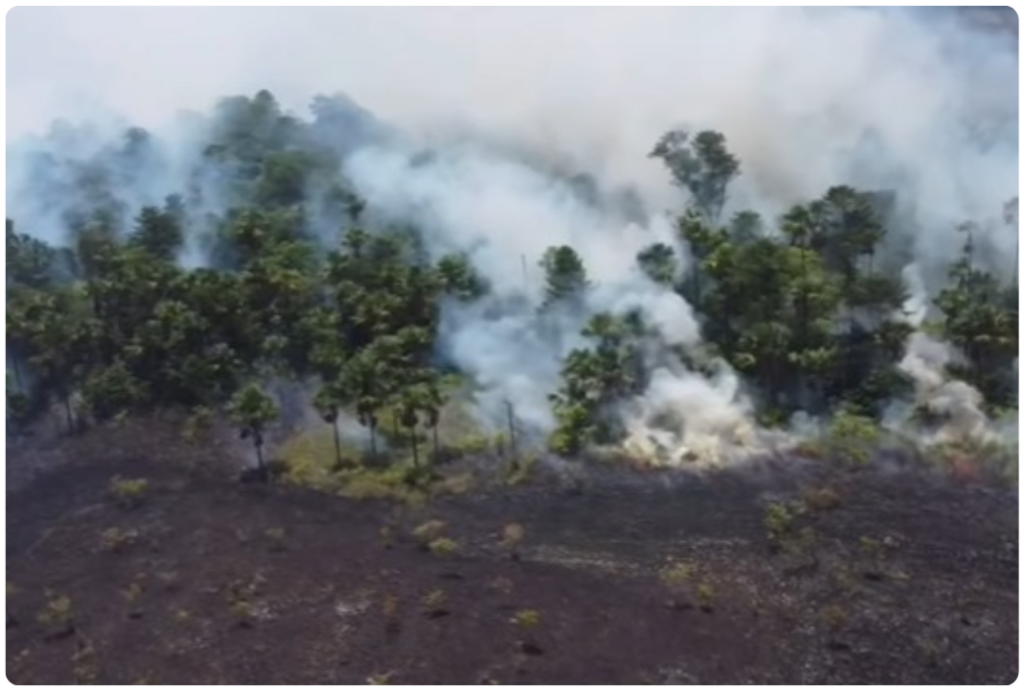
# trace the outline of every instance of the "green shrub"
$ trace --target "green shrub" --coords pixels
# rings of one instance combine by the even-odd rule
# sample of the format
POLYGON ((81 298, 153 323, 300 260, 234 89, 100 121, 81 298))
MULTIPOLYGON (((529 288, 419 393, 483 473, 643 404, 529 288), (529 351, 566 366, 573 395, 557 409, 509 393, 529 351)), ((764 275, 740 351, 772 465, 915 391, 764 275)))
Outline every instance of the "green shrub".
POLYGON ((766 506, 763 521, 766 529, 769 542, 773 544, 778 544, 785 534, 791 530, 794 522, 794 517, 787 506, 783 503, 777 502, 772 502, 766 506))
POLYGON ((874 421, 867 417, 840 409, 833 418, 829 427, 824 445, 828 457, 848 461, 862 466, 870 460, 881 439, 880 429, 874 421))

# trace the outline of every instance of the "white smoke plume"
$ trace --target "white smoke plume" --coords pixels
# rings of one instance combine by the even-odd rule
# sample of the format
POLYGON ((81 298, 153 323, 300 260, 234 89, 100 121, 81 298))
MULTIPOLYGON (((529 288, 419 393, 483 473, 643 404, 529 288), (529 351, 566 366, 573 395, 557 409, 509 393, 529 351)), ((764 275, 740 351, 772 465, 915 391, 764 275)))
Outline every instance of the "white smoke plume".
POLYGON ((900 364, 900 369, 909 376, 914 385, 914 407, 937 417, 938 423, 924 429, 914 421, 910 415, 914 408, 907 405, 892 407, 885 422, 888 427, 901 431, 913 430, 915 438, 926 446, 959 441, 1016 445, 1018 440, 1016 414, 1000 420, 991 420, 982 409, 983 397, 977 390, 964 382, 950 377, 946 368, 962 358, 953 348, 922 333, 914 333, 908 342, 906 355, 900 364))
MULTIPOLYGON (((268 88, 288 109, 301 114, 315 94, 343 91, 394 128, 386 137, 353 137, 351 129, 324 126, 328 136, 345 138, 343 172, 380 218, 416 221, 433 256, 461 249, 493 286, 493 294, 480 304, 446 306, 440 335, 445 354, 476 380, 479 417, 499 428, 509 401, 523 427, 542 434, 554 425, 547 395, 557 387, 561 360, 582 342, 579 331, 591 313, 640 308, 667 345, 696 346, 700 341, 700 323, 684 300, 647 280, 635 266, 636 251, 661 240, 685 255, 664 212, 681 208, 686 199, 648 152, 662 133, 677 126, 720 129, 743 166, 725 212, 754 208, 771 221, 791 204, 818 196, 832 183, 896 191, 901 222, 895 233, 908 252, 889 261, 909 264, 915 294, 925 296, 963 244, 955 229, 964 219, 982 219, 991 269, 1004 276, 1012 272, 1016 230, 995 220, 1018 186, 1017 36, 973 30, 952 13, 881 9, 524 9, 16 8, 8 17, 7 213, 24 230, 58 241, 62 233, 60 192, 72 178, 42 174, 34 163, 43 152, 63 163, 75 155, 117 150, 123 121, 154 129, 161 145, 134 168, 115 154, 102 157, 123 202, 134 208, 192 188, 214 172, 203 167, 196 144, 211 123, 178 109, 206 110, 220 96, 268 88), (546 247, 571 244, 583 257, 592 285, 581 313, 537 317, 543 279, 538 263, 546 247), (71 152, 60 137, 37 138, 57 116, 96 124, 68 141, 89 151, 71 152), (581 171, 594 183, 586 194, 570 180, 581 171)), ((680 362, 664 361, 644 396, 626 406, 631 446, 652 454, 720 456, 722 439, 739 448, 762 448, 741 382, 725 367, 711 379, 688 371, 680 362)), ((968 423, 978 403, 962 390, 938 387, 927 394, 968 423)), ((920 340, 912 342, 905 366, 924 383, 934 367, 919 356, 920 340)), ((917 320, 928 308, 926 296, 913 305, 917 320)), ((217 210, 222 202, 206 197, 203 208, 217 210)))

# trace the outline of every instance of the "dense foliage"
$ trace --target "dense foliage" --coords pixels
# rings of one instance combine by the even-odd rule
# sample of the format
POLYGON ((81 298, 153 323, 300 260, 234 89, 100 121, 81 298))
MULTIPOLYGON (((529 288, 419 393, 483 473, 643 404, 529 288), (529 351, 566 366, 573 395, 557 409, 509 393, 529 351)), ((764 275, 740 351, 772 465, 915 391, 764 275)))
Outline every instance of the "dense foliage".
MULTIPOLYGON (((265 427, 279 410, 261 385, 278 378, 312 382, 312 404, 332 427, 343 410, 350 411, 369 432, 374 451, 380 424, 436 431, 444 398, 435 343, 445 300, 474 301, 489 292, 488 282, 462 253, 428 262, 415 229, 382 227, 364 222, 365 205, 338 172, 343 148, 320 129, 283 114, 269 92, 225 100, 205 148, 206 175, 159 207, 132 209, 117 201, 117 180, 99 179, 84 165, 78 180, 81 209, 66 219, 69 242, 56 248, 7 222, 8 417, 11 424, 25 424, 56 405, 72 431, 84 420, 102 421, 133 411, 199 407, 224 409, 260 452, 265 427), (197 217, 203 195, 229 200, 227 213, 197 217), (203 268, 185 268, 179 259, 193 243, 209 258, 203 268), (330 243, 308 231, 314 222, 340 229, 330 243)), ((899 313, 908 295, 897 267, 877 260, 888 229, 879 196, 843 186, 830 187, 820 198, 792 208, 775 226, 749 210, 722 222, 730 184, 741 171, 722 134, 671 132, 652 150, 691 201, 675 224, 686 258, 665 243, 651 243, 635 261, 652 280, 683 295, 700 317, 705 342, 732 366, 759 397, 764 421, 782 421, 795 411, 848 411, 874 417, 909 385, 896 366, 912 328, 899 313)), ((643 391, 647 376, 641 351, 648 327, 638 313, 593 315, 584 334, 591 345, 569 353, 551 398, 558 425, 550 443, 557 451, 571 455, 596 442, 614 442, 622 432, 613 413, 616 402, 643 391)), ((979 389, 990 406, 1016 406, 1017 290, 981 270, 973 258, 974 237, 967 225, 962 258, 949 269, 949 282, 934 302, 942 318, 929 326, 966 356, 954 373, 979 389)), ((545 275, 545 302, 539 309, 571 308, 591 283, 581 256, 571 247, 558 245, 539 259, 545 275)), ((113 155, 127 161, 151 143, 145 131, 131 130, 113 155)), ((331 100, 319 100, 320 122, 331 118, 331 100)))

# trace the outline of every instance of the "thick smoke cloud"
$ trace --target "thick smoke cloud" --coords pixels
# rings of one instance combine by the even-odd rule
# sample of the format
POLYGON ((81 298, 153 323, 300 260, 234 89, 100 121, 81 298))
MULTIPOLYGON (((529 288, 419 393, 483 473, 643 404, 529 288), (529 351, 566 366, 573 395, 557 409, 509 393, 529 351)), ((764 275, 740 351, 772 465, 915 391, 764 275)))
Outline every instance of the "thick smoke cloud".
MULTIPOLYGON (((325 141, 341 141, 342 169, 380 219, 417 221, 432 255, 465 250, 495 290, 485 303, 445 308, 441 335, 444 354, 477 379, 481 417, 498 426, 505 401, 512 402, 523 425, 540 433, 553 425, 547 395, 555 387, 561 358, 580 343, 578 333, 590 312, 640 307, 667 344, 694 346, 700 342, 699 323, 682 298, 662 291, 636 271, 635 254, 651 242, 677 243, 664 211, 680 209, 685 199, 649 151, 659 135, 676 126, 722 130, 743 165, 725 211, 755 208, 771 223, 781 211, 838 183, 895 191, 908 272, 917 295, 935 284, 963 243, 955 227, 965 219, 981 220, 989 267, 1002 276, 1011 273, 1017 232, 1001 223, 1002 203, 1016 194, 1018 161, 1017 36, 980 32, 949 13, 860 9, 457 9, 19 9, 8 17, 8 213, 25 230, 56 240, 62 231, 61 190, 73 188, 83 172, 70 161, 90 157, 113 179, 96 182, 133 208, 200 186, 213 172, 201 166, 198 143, 211 125, 205 117, 181 115, 180 109, 205 111, 222 95, 268 89, 289 108, 304 115, 314 94, 345 91, 393 130, 351 105, 315 113, 325 141), (543 279, 537 264, 547 246, 569 243, 580 251, 593 283, 585 313, 537 317, 543 279), (24 134, 46 132, 56 116, 95 124, 67 138, 25 139, 24 134), (161 134, 135 158, 120 136, 127 121, 161 134), (581 172, 589 176, 585 190, 573 180, 581 172)), ((688 428, 668 431, 672 446, 707 446, 706 436, 751 439, 748 400, 731 371, 706 380, 676 362, 651 360, 658 369, 648 394, 629 408, 633 443, 649 445, 648 423, 669 409, 687 411, 688 428)), ((206 195, 203 210, 218 210, 224 203, 206 195)))

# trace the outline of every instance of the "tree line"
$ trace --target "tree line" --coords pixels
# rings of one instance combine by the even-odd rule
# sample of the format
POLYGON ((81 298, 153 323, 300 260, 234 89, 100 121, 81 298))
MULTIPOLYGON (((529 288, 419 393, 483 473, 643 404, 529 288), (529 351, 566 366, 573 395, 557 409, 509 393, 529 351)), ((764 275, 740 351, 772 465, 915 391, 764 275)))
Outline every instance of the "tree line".
MULTIPOLYGON (((347 410, 367 429, 373 454, 381 424, 406 431, 415 462, 439 454, 437 431, 446 395, 442 380, 452 367, 438 358, 436 340, 442 301, 478 301, 490 288, 465 254, 453 253, 430 262, 416 228, 375 228, 365 222, 365 204, 338 173, 338 153, 327 146, 323 132, 283 114, 269 92, 225 101, 203 154, 206 165, 221 174, 203 180, 231 205, 224 215, 197 219, 192 210, 207 189, 201 184, 131 216, 94 168, 83 166, 79 182, 91 204, 67 216, 68 243, 53 246, 7 222, 8 423, 24 427, 49 410, 60 409, 70 432, 90 422, 142 411, 203 408, 225 411, 262 456, 264 431, 280 412, 264 384, 276 379, 316 382, 311 402, 334 431, 336 454, 342 455, 336 421, 347 410), (190 270, 177 262, 190 238, 199 237, 211 264, 190 270), (333 223, 340 231, 329 243, 309 232, 313 223, 333 223), (420 449, 417 429, 430 431, 432 450, 420 449)), ((652 151, 690 200, 674 227, 691 260, 685 273, 675 247, 655 242, 635 257, 647 277, 684 297, 699 316, 707 351, 676 353, 698 371, 716 357, 728 362, 758 394, 763 423, 781 423, 797 410, 820 412, 843 410, 878 418, 887 402, 906 393, 910 384, 897 367, 912 328, 899 314, 908 296, 897 262, 885 261, 886 221, 883 196, 843 186, 830 187, 821 198, 793 207, 774 225, 749 210, 722 221, 729 187, 741 170, 720 132, 669 132, 652 151)), ((644 390, 649 376, 641 350, 651 328, 639 313, 593 315, 583 333, 590 345, 570 352, 551 400, 557 421, 550 448, 569 456, 594 444, 615 442, 623 433, 615 414, 616 404, 644 390)), ((1017 290, 981 268, 974 256, 975 232, 966 225, 963 250, 935 304, 939 318, 926 326, 965 355, 953 373, 978 388, 992 407, 1016 407, 1017 290)), ((574 247, 552 247, 540 259, 547 293, 540 309, 571 308, 590 284, 585 264, 574 247)), ((127 159, 149 146, 146 132, 132 129, 118 155, 127 159)))

